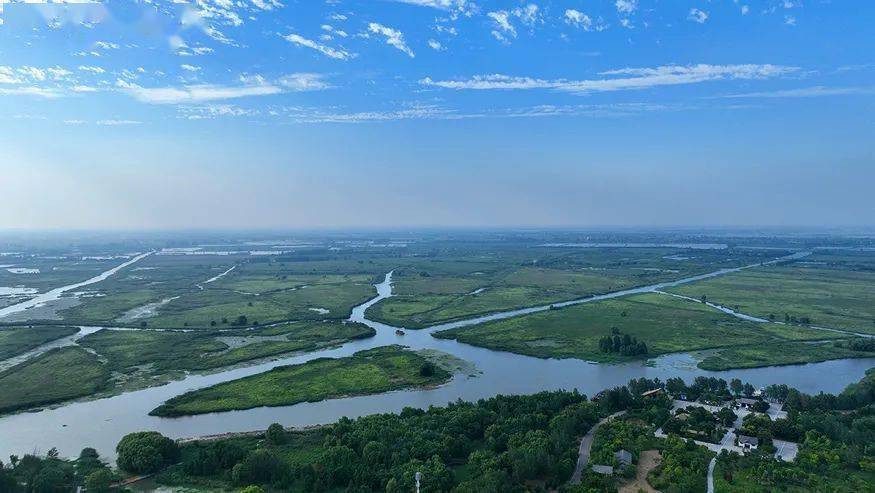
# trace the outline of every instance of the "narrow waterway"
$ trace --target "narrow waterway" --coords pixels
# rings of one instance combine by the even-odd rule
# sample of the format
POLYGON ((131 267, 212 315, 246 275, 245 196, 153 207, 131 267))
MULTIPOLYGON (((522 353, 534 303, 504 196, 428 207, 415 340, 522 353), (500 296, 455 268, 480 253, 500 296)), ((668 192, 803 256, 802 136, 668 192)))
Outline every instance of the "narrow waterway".
MULTIPOLYGON (((106 457, 113 458, 115 445, 122 436, 133 431, 152 430, 177 438, 262 429, 275 422, 288 426, 303 426, 333 422, 344 416, 354 417, 383 412, 395 412, 409 406, 423 408, 433 405, 442 405, 458 399, 471 400, 502 394, 526 394, 543 390, 576 389, 591 395, 604 388, 624 384, 633 377, 663 378, 680 377, 689 380, 701 374, 729 379, 737 377, 758 387, 774 383, 785 383, 808 393, 840 391, 849 383, 859 380, 875 362, 875 358, 828 361, 822 363, 717 372, 697 370, 694 358, 686 354, 665 355, 650 361, 611 365, 596 364, 574 359, 540 359, 467 345, 453 340, 436 339, 430 335, 435 331, 550 309, 549 305, 480 317, 396 335, 396 327, 369 320, 364 316, 367 308, 392 295, 391 272, 377 286, 378 296, 353 309, 351 320, 364 323, 376 330, 375 337, 350 342, 340 347, 286 358, 249 367, 233 369, 210 375, 196 375, 165 385, 92 401, 78 402, 51 409, 0 418, 0 457, 37 451, 44 452, 55 446, 63 456, 76 456, 83 446, 94 446, 106 457), (299 364, 320 357, 344 357, 359 351, 388 344, 402 344, 415 349, 432 349, 445 352, 475 364, 478 371, 475 376, 457 375, 448 384, 434 389, 400 391, 368 396, 334 399, 285 407, 263 408, 178 418, 148 417, 149 412, 166 400, 187 391, 263 372, 280 365, 299 364)), ((723 270, 682 280, 567 302, 563 306, 656 290, 744 269, 749 267, 723 270)))
POLYGON ((127 267, 152 254, 154 252, 148 252, 139 255, 117 266, 87 280, 53 289, 20 303, 8 306, 4 308, 0 309, 0 319, 27 310, 38 307, 59 299, 65 293, 85 286, 103 281, 122 269, 127 267))

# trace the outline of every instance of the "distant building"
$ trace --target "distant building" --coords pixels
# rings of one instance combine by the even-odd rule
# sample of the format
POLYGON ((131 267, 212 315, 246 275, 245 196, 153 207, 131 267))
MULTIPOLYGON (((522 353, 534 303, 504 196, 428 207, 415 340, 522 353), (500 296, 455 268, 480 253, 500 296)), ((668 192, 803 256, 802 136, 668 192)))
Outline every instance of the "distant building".
POLYGON ((748 451, 758 448, 759 440, 758 438, 744 435, 737 435, 738 444, 743 450, 748 451))
POLYGON ((662 393, 663 390, 661 388, 657 388, 642 393, 641 396, 645 398, 653 397, 662 393))
POLYGON ((627 466, 632 464, 632 453, 622 449, 614 453, 614 457, 621 466, 627 466))
POLYGON ((738 407, 750 410, 758 401, 757 399, 745 398, 739 398, 735 400, 738 407))
POLYGON ((591 468, 594 473, 605 475, 613 475, 613 467, 606 465, 593 465, 591 468))

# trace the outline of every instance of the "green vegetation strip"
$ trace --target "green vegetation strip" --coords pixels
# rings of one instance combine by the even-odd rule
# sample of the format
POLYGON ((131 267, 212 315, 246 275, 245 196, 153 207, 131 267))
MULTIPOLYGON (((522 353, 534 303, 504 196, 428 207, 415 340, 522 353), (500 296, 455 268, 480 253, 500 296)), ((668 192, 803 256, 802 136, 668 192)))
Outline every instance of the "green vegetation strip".
POLYGON ((398 346, 387 346, 357 353, 349 357, 334 359, 321 358, 299 365, 283 366, 264 373, 220 384, 174 397, 149 414, 159 416, 177 416, 253 408, 263 406, 282 406, 305 402, 313 402, 335 397, 372 394, 400 389, 441 384, 451 379, 450 373, 435 365, 421 355, 398 346))
POLYGON ((643 355, 604 350, 600 345, 602 338, 618 333, 629 336, 646 345, 649 356, 669 353, 747 345, 763 345, 794 340, 812 340, 841 337, 843 335, 805 327, 749 322, 720 312, 702 304, 660 294, 652 293, 572 306, 484 324, 438 332, 436 337, 457 339, 468 344, 544 358, 576 358, 601 362, 613 362, 626 361, 643 355))
POLYGON ((697 298, 704 296, 710 301, 732 308, 744 313, 778 321, 803 322, 826 327, 875 334, 875 272, 820 268, 800 268, 792 266, 754 269, 706 280, 689 285, 672 288, 673 292, 697 298))
POLYGON ((51 341, 77 333, 79 329, 75 327, 57 326, 35 326, 33 327, 22 327, 0 328, 0 361, 4 360, 31 350, 51 341))
POLYGON ((92 394, 106 387, 109 377, 107 370, 101 365, 96 356, 79 347, 66 347, 51 350, 41 355, 0 373, 0 412, 8 412, 38 406, 51 404, 92 394))
POLYGON ((781 343, 764 346, 759 345, 728 348, 708 356, 697 365, 701 368, 707 370, 717 371, 741 368, 751 368, 780 365, 790 365, 819 362, 836 359, 853 358, 875 357, 875 348, 867 350, 855 350, 846 341, 834 343, 830 342, 818 343, 799 342, 781 343))

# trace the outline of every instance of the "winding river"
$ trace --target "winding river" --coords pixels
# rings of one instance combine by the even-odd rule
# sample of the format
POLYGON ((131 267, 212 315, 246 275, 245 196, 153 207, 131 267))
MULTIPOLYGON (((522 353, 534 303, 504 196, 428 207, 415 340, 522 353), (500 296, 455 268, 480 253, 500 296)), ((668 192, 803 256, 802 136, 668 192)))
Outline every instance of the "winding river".
MULTIPOLYGON (((364 323, 376 330, 375 337, 350 342, 336 348, 298 355, 260 364, 207 375, 192 375, 169 384, 96 400, 70 403, 57 408, 0 417, 0 457, 58 448, 62 456, 76 456, 84 446, 96 447, 105 457, 113 458, 115 445, 124 434, 141 430, 157 430, 170 437, 178 438, 263 429, 273 422, 296 426, 330 423, 344 416, 353 417, 383 412, 396 412, 408 406, 423 408, 461 399, 474 400, 500 394, 524 394, 543 390, 576 389, 591 395, 604 388, 624 384, 633 377, 663 378, 680 377, 688 380, 700 375, 710 375, 728 379, 737 377, 758 387, 773 383, 785 383, 806 392, 838 392, 849 383, 859 380, 875 362, 875 358, 839 360, 813 364, 715 372, 699 370, 690 354, 665 355, 649 361, 609 365, 591 363, 575 359, 542 359, 492 350, 432 337, 436 331, 547 310, 551 305, 511 311, 445 324, 396 336, 396 327, 369 320, 364 316, 367 308, 392 295, 391 271, 377 287, 378 296, 353 309, 350 320, 364 323), (320 357, 341 357, 386 344, 402 344, 415 349, 432 349, 442 351, 476 364, 476 376, 457 374, 448 384, 433 389, 400 391, 368 396, 333 399, 284 407, 269 407, 177 418, 148 417, 149 412, 167 399, 187 391, 263 372, 280 365, 299 364, 320 357)), ((556 304, 564 306, 653 291, 756 266, 725 269, 705 275, 556 304)), ((801 258, 803 251, 789 258, 801 258)))

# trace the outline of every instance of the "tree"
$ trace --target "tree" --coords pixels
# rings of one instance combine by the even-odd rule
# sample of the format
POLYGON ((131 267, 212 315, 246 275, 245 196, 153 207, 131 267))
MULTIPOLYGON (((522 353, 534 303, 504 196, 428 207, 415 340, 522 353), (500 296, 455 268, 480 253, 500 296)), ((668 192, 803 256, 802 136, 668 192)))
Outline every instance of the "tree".
POLYGON ((93 472, 86 477, 85 482, 85 487, 89 493, 104 493, 110 491, 113 478, 111 471, 108 468, 104 467, 93 472))
POLYGON ((753 386, 749 383, 745 383, 743 387, 743 391, 744 395, 748 397, 752 396, 755 390, 753 386))
POLYGON ((755 402, 752 407, 752 410, 758 412, 764 413, 767 412, 770 407, 769 403, 764 401, 759 401, 755 402))
POLYGON ((730 383, 730 388, 735 395, 740 395, 744 389, 744 386, 741 380, 737 378, 733 378, 730 383))
POLYGON ((717 417, 723 425, 728 427, 732 425, 737 419, 737 415, 730 409, 725 407, 720 409, 717 413, 717 417))
POLYGON ((273 445, 280 445, 286 442, 286 432, 283 426, 277 423, 272 423, 268 428, 265 433, 265 437, 268 442, 273 445))
POLYGON ((120 468, 129 472, 139 474, 156 472, 165 466, 176 462, 179 457, 179 450, 176 442, 158 433, 159 432, 139 432, 126 435, 119 443, 116 448, 118 455, 117 463, 120 468))

